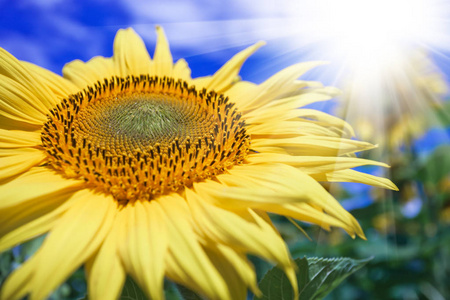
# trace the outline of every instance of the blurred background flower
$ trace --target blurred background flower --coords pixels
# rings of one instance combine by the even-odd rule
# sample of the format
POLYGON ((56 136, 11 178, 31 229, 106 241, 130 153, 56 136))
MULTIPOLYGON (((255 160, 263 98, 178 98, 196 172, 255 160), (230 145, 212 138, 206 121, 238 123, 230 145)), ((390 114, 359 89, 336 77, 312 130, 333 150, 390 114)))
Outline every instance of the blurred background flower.
MULTIPOLYGON (((236 52, 259 40, 265 40, 269 43, 248 60, 241 72, 242 79, 259 83, 274 73, 294 63, 307 60, 323 60, 331 62, 306 74, 305 80, 316 80, 340 88, 343 92, 338 99, 313 105, 318 109, 344 117, 354 128, 357 137, 379 144, 379 148, 369 152, 370 157, 393 165, 386 175, 376 168, 364 168, 365 172, 389 177, 400 187, 400 192, 388 192, 351 183, 327 186, 357 218, 365 230, 368 241, 351 240, 337 230, 327 234, 316 228, 304 228, 313 241, 306 240, 293 225, 280 218, 278 224, 280 231, 289 242, 293 256, 348 256, 356 258, 376 257, 367 267, 354 275, 330 295, 327 299, 445 299, 450 297, 447 281, 450 275, 450 107, 448 86, 450 75, 450 4, 447 0, 325 0, 233 1, 179 0, 94 1, 28 0, 16 1, 0 0, 0 45, 19 59, 29 61, 60 74, 65 63, 75 59, 87 60, 96 55, 112 56, 111 42, 118 28, 133 27, 143 38, 150 49, 155 45, 154 25, 164 25, 175 60, 184 57, 194 72, 192 78, 212 74, 236 52)), ((0 280, 36 249, 37 239, 0 256, 0 280)), ((86 292, 81 269, 54 294, 53 298, 76 298, 86 292)), ((254 260, 260 275, 269 267, 263 261, 254 260)))

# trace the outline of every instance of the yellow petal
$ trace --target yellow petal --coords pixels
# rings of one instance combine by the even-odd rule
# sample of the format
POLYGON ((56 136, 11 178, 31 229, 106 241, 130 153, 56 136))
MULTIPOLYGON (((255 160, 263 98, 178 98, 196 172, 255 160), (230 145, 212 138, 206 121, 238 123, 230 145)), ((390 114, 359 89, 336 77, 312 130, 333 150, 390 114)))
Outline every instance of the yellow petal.
POLYGON ((5 76, 14 81, 19 83, 25 87, 27 87, 34 96, 38 98, 40 103, 42 103, 45 107, 49 109, 53 107, 57 98, 52 94, 51 90, 37 79, 32 72, 26 68, 23 64, 4 49, 0 48, 0 74, 5 76))
POLYGON ((35 273, 32 279, 30 299, 43 299, 91 256, 99 247, 110 232, 111 226, 117 211, 117 203, 112 197, 96 194, 88 190, 83 190, 74 195, 77 199, 72 206, 60 219, 47 237, 36 255, 38 256, 35 268, 39 271, 35 273))
POLYGON ((205 249, 205 251, 211 261, 218 270, 220 270, 221 275, 226 282, 232 299, 246 299, 247 293, 247 286, 252 286, 252 291, 259 295, 261 294, 256 285, 256 274, 245 256, 246 255, 239 254, 233 249, 226 246, 217 244, 218 245, 209 245, 205 249))
POLYGON ((153 67, 153 73, 158 76, 172 76, 173 63, 173 59, 165 33, 162 27, 156 26, 157 37, 157 41, 154 54, 153 61, 154 62, 153 67))
MULTIPOLYGON (((240 185, 231 187, 226 186, 213 181, 206 181, 198 184, 194 184, 195 191, 199 193, 201 197, 206 198, 210 195, 210 199, 214 199, 213 203, 219 206, 231 209, 232 207, 241 208, 241 209, 247 205, 250 207, 257 208, 265 204, 273 204, 275 199, 263 195, 264 192, 270 192, 270 196, 274 197, 277 191, 283 191, 288 189, 288 183, 284 184, 278 180, 267 181, 266 184, 270 184, 270 188, 262 189, 260 191, 256 191, 257 183, 263 183, 262 181, 246 178, 247 180, 246 185, 252 188, 245 187, 240 185)), ((284 194, 280 194, 277 200, 279 204, 288 203, 295 203, 299 201, 298 199, 284 194)), ((238 185, 238 180, 244 178, 230 178, 225 175, 229 174, 221 174, 218 178, 221 182, 230 185, 233 183, 238 185)), ((292 178, 289 182, 293 182, 292 178)))
POLYGON ((273 109, 271 113, 266 112, 262 114, 250 116, 247 114, 245 114, 245 120, 251 125, 266 123, 277 121, 295 120, 299 120, 299 109, 287 110, 281 110, 273 109), (273 117, 276 116, 276 118, 273 117))
POLYGON ((116 209, 116 203, 110 198, 92 194, 88 190, 83 190, 74 195, 74 204, 58 221, 54 228, 44 241, 43 245, 39 248, 35 255, 9 276, 2 289, 2 299, 19 299, 30 292, 30 299, 43 299, 85 261, 99 246, 108 232, 113 221, 116 209))
POLYGON ((357 221, 314 179, 293 167, 281 164, 268 164, 266 165, 248 165, 241 167, 235 167, 228 172, 231 174, 222 174, 216 177, 225 185, 225 187, 218 183, 210 182, 195 185, 197 191, 202 195, 210 195, 210 197, 204 199, 213 199, 215 204, 222 207, 235 209, 245 207, 255 208, 270 212, 277 209, 280 206, 293 205, 297 203, 304 203, 315 206, 323 210, 329 215, 347 225, 358 235, 363 236, 361 228, 357 221))
POLYGON ((118 237, 123 235, 124 228, 122 222, 118 221, 119 217, 117 215, 110 233, 106 238, 105 241, 101 246, 98 252, 86 262, 85 266, 87 274, 88 290, 89 299, 93 300, 114 299, 118 299, 122 290, 126 278, 126 274, 119 257, 118 250, 120 241, 118 237))
POLYGON ((47 119, 46 115, 49 111, 33 93, 17 82, 5 76, 0 75, 0 114, 11 119, 27 123, 36 124, 36 125, 43 124, 47 119))
POLYGON ((301 135, 325 136, 334 137, 345 137, 349 138, 350 136, 346 136, 344 132, 337 130, 333 128, 321 126, 305 120, 300 119, 287 121, 273 121, 273 117, 272 120, 267 119, 268 121, 257 125, 251 124, 248 125, 248 133, 252 135, 252 139, 279 138, 284 138, 293 137, 301 135))
POLYGON ((397 186, 393 182, 388 179, 364 173, 353 170, 341 170, 323 174, 316 174, 310 175, 314 178, 319 181, 338 182, 351 182, 362 183, 370 185, 393 190, 398 191, 397 186))
MULTIPOLYGON (((203 77, 199 77, 192 79, 192 82, 198 90, 199 89, 205 88, 205 87, 209 82, 211 80, 212 76, 201 76, 203 77)), ((234 100, 233 102, 235 102, 234 100)))
MULTIPOLYGON (((248 112, 243 108, 246 106, 249 99, 253 99, 260 92, 259 85, 251 82, 245 81, 239 81, 230 86, 228 90, 224 91, 225 95, 229 97, 230 101, 237 104, 238 110, 244 114, 248 112)), ((204 80, 200 79, 205 82, 203 84, 205 87, 210 79, 204 80)), ((199 80, 197 77, 194 82, 198 85, 197 81, 199 80)))
MULTIPOLYGON (((128 204, 121 213, 123 217, 122 225, 125 229, 119 243, 120 256, 126 269, 151 299, 164 299, 163 290, 163 282, 165 270, 165 264, 164 259, 167 254, 168 241, 163 212, 158 201, 138 201, 133 204, 128 204)), ((164 202, 164 199, 159 200, 164 202)))
POLYGON ((265 232, 253 221, 247 221, 244 216, 248 217, 249 212, 245 210, 232 212, 204 202, 194 191, 187 189, 186 196, 193 213, 193 218, 206 238, 211 238, 215 241, 232 247, 240 251, 245 251, 258 255, 274 262, 280 263, 284 261, 287 265, 290 263, 283 243, 280 244, 279 236, 273 233, 273 229, 269 232, 265 232), (274 238, 273 242, 267 239, 274 238))
POLYGON ((113 59, 121 75, 122 76, 147 74, 150 72, 151 60, 144 43, 142 39, 131 27, 127 29, 122 29, 117 32, 114 42, 114 54, 113 59))
POLYGON ((294 84, 295 84, 297 89, 308 88, 323 88, 323 84, 321 82, 317 81, 311 81, 299 80, 295 80, 294 84))
POLYGON ((334 156, 357 152, 374 148, 372 144, 355 140, 332 137, 316 136, 300 136, 300 137, 277 139, 273 138, 261 139, 252 139, 252 148, 259 152, 266 152, 265 147, 278 147, 282 148, 289 153, 293 155, 328 156, 334 156))
MULTIPOLYGON (((35 78, 42 82, 45 82, 45 85, 49 87, 52 92, 60 99, 67 98, 71 94, 78 93, 79 89, 77 86, 68 80, 46 69, 40 67, 34 64, 26 62, 21 63, 31 72, 32 72, 35 78)), ((55 106, 57 103, 55 100, 55 106)))
POLYGON ((293 65, 277 73, 258 86, 259 92, 257 95, 248 100, 244 103, 239 103, 242 110, 252 110, 262 106, 272 101, 278 97, 288 92, 292 91, 291 87, 295 84, 295 80, 309 70, 317 66, 324 64, 324 62, 307 62, 293 65))
POLYGON ((88 86, 94 85, 97 81, 103 82, 104 79, 109 79, 113 76, 118 75, 118 68, 116 68, 112 59, 103 57, 97 56, 85 63, 79 60, 75 60, 65 65, 62 71, 65 78, 69 80, 80 89, 84 89, 88 86))
POLYGON ((216 245, 218 251, 220 251, 220 255, 232 265, 232 267, 237 274, 241 281, 245 283, 247 287, 250 287, 251 291, 257 296, 262 295, 257 285, 256 274, 253 266, 245 254, 239 253, 230 247, 223 245, 216 245))
POLYGON ((47 232, 51 229, 62 214, 71 206, 73 192, 66 191, 68 192, 43 198, 38 202, 25 206, 18 206, 11 209, 2 210, 1 214, 5 216, 0 222, 0 252, 32 238, 43 234, 47 232))
POLYGON ((352 127, 348 123, 341 119, 323 112, 317 110, 311 109, 307 109, 303 108, 298 110, 299 112, 298 117, 312 120, 316 120, 316 123, 320 125, 330 127, 335 127, 344 130, 348 135, 353 136, 355 135, 352 127))
MULTIPOLYGON (((291 263, 288 265, 283 262, 280 266, 283 270, 291 284, 294 291, 294 299, 298 299, 298 289, 297 280, 295 272, 295 266, 294 262, 290 258, 291 263)), ((264 212, 260 212, 249 210, 250 216, 251 214, 253 218, 264 231, 268 232, 275 229, 275 227, 272 223, 268 215, 264 212)), ((284 242, 280 236, 280 240, 284 243, 284 242)), ((289 259, 290 255, 288 251, 289 259)))
POLYGON ((365 165, 373 165, 385 167, 390 167, 386 164, 366 159, 347 157, 337 157, 315 156, 295 156, 279 154, 272 154, 274 153, 266 154, 262 153, 249 156, 249 162, 259 164, 270 162, 287 164, 295 167, 307 174, 324 173, 348 169, 365 165))
POLYGON ((305 222, 319 225, 326 230, 330 230, 330 227, 335 227, 344 229, 351 237, 355 237, 356 232, 361 238, 365 239, 365 236, 358 226, 356 231, 353 223, 345 222, 340 219, 333 216, 327 214, 319 207, 306 203, 287 203, 277 206, 267 206, 266 210, 271 213, 273 213, 296 219, 305 222))
MULTIPOLYGON (((46 157, 45 153, 41 150, 29 148, 19 148, 17 149, 0 149, 0 159, 1 163, 0 168, 0 182, 4 180, 23 173, 27 171, 31 168, 40 164, 46 157)), ((3 203, 0 203, 0 209, 3 205, 3 203)), ((2 185, 0 189, 3 187, 2 185)))
POLYGON ((251 253, 273 262, 281 265, 288 273, 292 271, 292 263, 287 249, 282 239, 274 229, 256 214, 250 210, 230 211, 216 207, 203 201, 194 191, 187 189, 186 196, 189 202, 189 205, 193 212, 193 217, 199 228, 205 236, 204 239, 211 239, 215 242, 230 246, 236 250, 251 253))
POLYGON ((56 196, 79 189, 85 182, 71 179, 66 179, 50 169, 43 167, 36 167, 16 178, 4 184, 0 185, 0 211, 6 209, 10 209, 16 206, 26 207, 32 203, 38 203, 45 200, 47 198, 56 196))
POLYGON ((167 228, 169 236, 169 252, 166 259, 167 267, 167 276, 173 280, 211 299, 231 299, 228 289, 225 282, 218 271, 209 259, 199 242, 198 238, 192 228, 192 219, 190 215, 189 210, 184 199, 176 194, 172 194, 164 197, 159 202, 164 211, 167 228))
POLYGON ((328 100, 336 95, 335 89, 327 88, 321 88, 323 89, 306 90, 297 95, 272 101, 246 114, 245 113, 245 117, 254 117, 256 123, 258 123, 257 117, 263 115, 271 115, 273 119, 274 111, 281 113, 289 111, 294 110, 312 103, 328 100))
POLYGON ((319 111, 308 109, 279 110, 275 107, 270 113, 270 110, 263 114, 254 114, 252 115, 246 114, 246 120, 249 124, 250 127, 263 125, 275 127, 279 125, 277 122, 289 120, 291 122, 302 122, 303 126, 308 126, 308 123, 318 127, 322 127, 322 131, 327 130, 337 133, 339 137, 353 137, 354 133, 353 128, 348 123, 343 120, 319 111), (273 116, 273 115, 277 115, 275 122, 273 116))
POLYGON ((190 81, 191 79, 191 71, 187 63, 184 59, 180 59, 174 64, 173 71, 173 77, 176 79, 181 79, 185 81, 190 81))
POLYGON ((12 130, 33 131, 38 131, 42 128, 42 123, 37 124, 33 124, 28 122, 24 122, 17 120, 12 119, 8 117, 4 116, 0 114, 0 128, 6 130, 12 130))
POLYGON ((0 149, 9 148, 16 148, 33 147, 37 146, 41 144, 40 132, 34 132, 18 130, 8 130, 0 129, 0 149))
POLYGON ((242 66, 246 59, 250 56, 258 49, 266 43, 263 42, 259 42, 245 49, 234 56, 221 67, 210 79, 206 84, 205 88, 210 90, 214 90, 217 92, 221 92, 228 88, 232 84, 239 72, 242 66))

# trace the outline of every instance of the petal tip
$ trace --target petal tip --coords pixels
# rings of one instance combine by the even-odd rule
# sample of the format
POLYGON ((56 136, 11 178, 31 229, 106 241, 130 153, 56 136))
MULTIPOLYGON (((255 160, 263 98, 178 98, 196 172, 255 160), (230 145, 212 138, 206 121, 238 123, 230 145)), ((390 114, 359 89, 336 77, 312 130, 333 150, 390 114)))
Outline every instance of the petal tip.
POLYGON ((155 29, 158 35, 160 34, 164 34, 164 28, 160 25, 155 25, 155 29))
POLYGON ((254 46, 258 48, 259 48, 267 44, 267 42, 263 40, 258 41, 257 44, 256 42, 254 46))
POLYGON ((399 189, 396 185, 396 184, 389 180, 390 185, 390 189, 395 191, 399 191, 399 189))

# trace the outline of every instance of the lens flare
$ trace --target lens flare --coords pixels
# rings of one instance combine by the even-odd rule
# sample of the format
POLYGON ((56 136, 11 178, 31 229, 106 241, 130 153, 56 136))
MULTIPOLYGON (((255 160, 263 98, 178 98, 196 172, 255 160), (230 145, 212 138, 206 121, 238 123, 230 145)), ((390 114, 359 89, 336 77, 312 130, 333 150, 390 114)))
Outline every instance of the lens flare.
POLYGON ((299 3, 297 8, 292 9, 290 21, 291 34, 299 36, 294 42, 300 47, 307 45, 312 46, 314 56, 329 60, 337 68, 334 82, 344 90, 345 109, 339 111, 355 128, 357 133, 368 138, 372 137, 372 141, 388 148, 397 147, 404 142, 403 138, 423 133, 425 125, 422 117, 439 105, 442 95, 447 94, 447 85, 441 72, 431 58, 430 53, 439 53, 440 49, 448 48, 449 39, 446 33, 450 5, 440 1, 410 0, 381 0, 375 1, 359 0, 344 0, 338 1, 320 0, 309 4, 299 3))
POLYGON ((404 50, 413 47, 427 47, 444 48, 449 46, 449 38, 446 32, 450 5, 438 0, 392 0, 342 0, 338 1, 326 0, 319 0, 311 3, 294 2, 293 7, 289 7, 289 26, 292 35, 296 34, 302 38, 294 39, 294 43, 313 43, 320 46, 315 49, 330 59, 338 59, 354 69, 365 67, 367 72, 378 69, 382 65, 390 65, 402 55, 404 50))

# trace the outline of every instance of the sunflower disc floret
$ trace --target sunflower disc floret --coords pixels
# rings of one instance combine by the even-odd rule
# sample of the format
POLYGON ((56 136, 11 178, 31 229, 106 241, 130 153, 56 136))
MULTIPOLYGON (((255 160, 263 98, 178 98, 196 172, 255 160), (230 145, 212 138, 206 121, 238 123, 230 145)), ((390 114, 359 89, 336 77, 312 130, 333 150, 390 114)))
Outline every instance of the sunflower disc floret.
POLYGON ((42 143, 49 157, 49 163, 56 169, 61 170, 70 178, 81 178, 99 189, 109 192, 120 202, 126 202, 138 199, 150 199, 156 195, 176 191, 197 181, 207 179, 221 173, 227 168, 243 162, 249 149, 250 138, 245 129, 245 123, 240 114, 234 106, 224 95, 203 89, 199 91, 182 81, 164 77, 142 75, 107 79, 66 98, 50 112, 49 119, 44 125, 41 136, 42 143))

